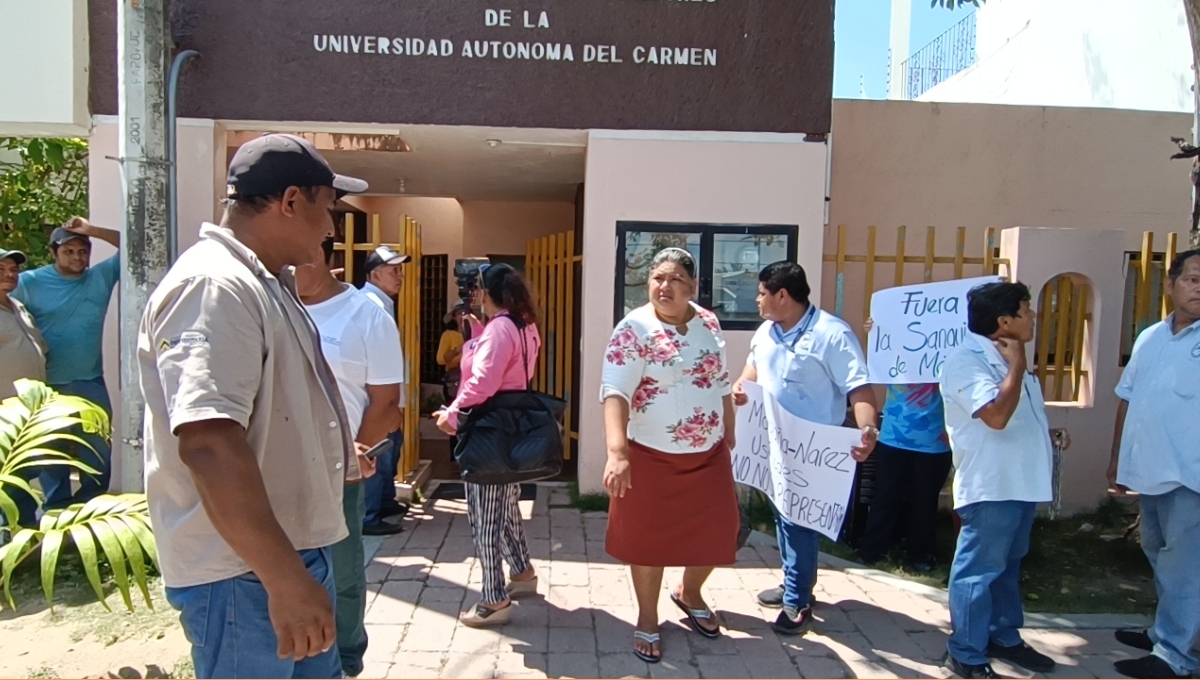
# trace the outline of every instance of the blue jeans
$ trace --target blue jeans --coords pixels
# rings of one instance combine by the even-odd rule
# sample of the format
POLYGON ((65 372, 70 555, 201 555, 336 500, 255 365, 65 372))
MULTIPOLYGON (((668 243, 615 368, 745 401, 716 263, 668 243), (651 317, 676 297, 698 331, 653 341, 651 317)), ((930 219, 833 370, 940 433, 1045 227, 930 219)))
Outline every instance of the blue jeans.
POLYGON ((364 668, 364 657, 368 644, 368 636, 364 625, 367 591, 364 565, 365 557, 362 535, 364 511, 363 482, 346 486, 343 493, 343 512, 349 533, 348 537, 332 546, 331 554, 336 592, 336 617, 337 639, 342 668, 347 676, 358 676, 364 668))
MULTIPOLYGON (((70 455, 98 472, 95 476, 79 471, 80 489, 72 494, 70 477, 75 468, 63 465, 50 465, 36 470, 32 469, 21 471, 28 481, 37 476, 44 494, 43 508, 48 510, 65 508, 75 503, 85 503, 108 492, 111 478, 111 444, 98 434, 85 434, 79 425, 70 429, 70 433, 80 437, 90 445, 92 449, 70 442, 56 442, 50 447, 70 455)), ((62 385, 51 385, 53 389, 62 394, 84 398, 102 408, 111 420, 112 406, 103 376, 90 380, 76 381, 62 385)), ((16 490, 11 496, 18 507, 20 526, 35 526, 37 504, 31 496, 16 490)))
POLYGON ((364 481, 365 506, 364 525, 375 525, 383 520, 381 513, 385 510, 396 506, 394 481, 396 477, 404 437, 402 432, 398 431, 389 435, 388 439, 393 443, 392 450, 376 458, 377 467, 376 474, 364 481))
POLYGON ((1019 630, 1024 622, 1019 580, 1021 559, 1028 553, 1031 530, 1036 512, 1036 503, 1016 501, 986 501, 968 505, 958 509, 962 524, 949 579, 949 604, 952 626, 948 647, 949 654, 962 664, 979 665, 988 663, 987 648, 990 641, 1006 647, 1022 644, 1019 630))
POLYGON ((1154 571, 1158 603, 1153 627, 1148 632, 1155 646, 1153 653, 1170 665, 1176 673, 1191 675, 1197 667, 1197 660, 1192 651, 1200 634, 1200 579, 1196 579, 1196 566, 1200 561, 1200 495, 1184 486, 1163 495, 1141 495, 1141 538, 1143 549, 1154 571))
MULTIPOLYGON (((336 644, 324 653, 299 661, 277 658, 278 640, 268 614, 268 597, 261 582, 252 572, 240 576, 204 585, 179 588, 166 588, 166 597, 171 606, 180 611, 180 622, 192 647, 192 657, 197 678, 342 678, 342 669, 336 644)), ((300 551, 309 573, 325 587, 331 602, 335 601, 334 584, 330 548, 300 551)))
POLYGON ((776 528, 784 575, 783 585, 784 589, 783 608, 797 612, 810 604, 812 591, 817 579, 819 548, 819 534, 811 529, 792 523, 776 512, 776 528))
MULTIPOLYGON (((94 451, 81 446, 68 444, 71 449, 66 453, 73 453, 80 461, 97 470, 98 474, 94 476, 80 472, 80 489, 72 495, 70 483, 70 475, 72 468, 64 466, 51 466, 40 471, 39 476, 45 496, 43 506, 46 510, 64 508, 74 503, 83 503, 108 492, 111 476, 111 444, 98 435, 83 433, 81 428, 75 428, 75 433, 84 439, 94 451)), ((111 420, 112 409, 108 391, 103 376, 92 380, 76 381, 63 385, 51 386, 57 391, 63 394, 84 398, 102 408, 111 420)))

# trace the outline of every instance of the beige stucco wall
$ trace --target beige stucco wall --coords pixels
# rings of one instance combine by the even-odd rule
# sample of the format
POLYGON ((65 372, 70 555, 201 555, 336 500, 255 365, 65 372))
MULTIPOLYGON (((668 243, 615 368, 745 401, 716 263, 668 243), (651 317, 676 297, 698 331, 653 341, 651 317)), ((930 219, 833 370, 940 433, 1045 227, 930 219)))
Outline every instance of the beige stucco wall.
MULTIPOLYGON (((179 248, 181 252, 197 240, 200 222, 220 219, 219 201, 225 190, 224 129, 210 120, 179 120, 178 158, 179 163, 179 248)), ((119 142, 117 121, 110 117, 97 117, 89 139, 89 219, 98 226, 121 229, 123 192, 119 164, 108 158, 119 156, 119 142)), ((115 490, 121 477, 121 442, 132 434, 120 431, 122 399, 119 394, 139 387, 120 385, 118 299, 115 291, 104 327, 104 371, 114 410, 114 467, 113 482, 115 490)), ((99 262, 113 254, 113 248, 96 241, 92 262, 99 262)))
MULTIPOLYGON (((834 100, 829 223, 825 231, 824 252, 837 252, 837 225, 848 224, 848 251, 859 254, 866 252, 866 225, 879 226, 878 254, 894 254, 896 225, 907 225, 907 255, 923 255, 927 225, 937 225, 937 255, 953 255, 955 244, 954 227, 968 227, 966 256, 981 256, 984 228, 1024 226, 1119 230, 1125 232, 1125 248, 1139 249, 1143 230, 1153 231, 1161 249, 1168 231, 1184 231, 1190 223, 1190 189, 1187 162, 1168 160, 1174 149, 1170 136, 1190 137, 1190 115, 1111 110, 891 101, 834 100)), ((844 317, 856 324, 863 318, 865 264, 847 265, 844 317)), ((823 269, 823 306, 833 309, 835 291, 834 266, 828 262, 823 269)), ((892 280, 892 265, 878 265, 877 286, 892 280)), ((922 265, 906 266, 906 282, 921 282, 922 265)), ((951 277, 952 265, 935 265, 935 279, 951 277)), ((967 275, 978 275, 978 268, 967 267, 967 275)))
POLYGON ((463 203, 463 251, 466 257, 482 257, 488 255, 525 255, 526 242, 546 236, 573 230, 575 217, 575 207, 573 203, 503 202, 472 201, 463 203))
MULTIPOLYGON (((453 198, 393 196, 346 197, 345 201, 369 214, 380 214, 382 237, 389 242, 395 240, 399 232, 399 220, 406 215, 421 224, 423 254, 447 254, 451 268, 457 258, 493 255, 524 255, 527 242, 543 236, 571 230, 574 225, 574 205, 570 203, 460 201, 453 198)), ((447 282, 448 299, 455 299, 457 295, 456 283, 450 277, 447 282)))
POLYGON ((88 89, 89 46, 87 0, 0 0, 0 136, 86 136, 89 128, 88 89))
MULTIPOLYGON (((811 272, 820 267, 820 248, 804 246, 821 241, 827 156, 825 144, 804 142, 798 135, 744 135, 712 133, 617 133, 595 130, 589 136, 584 199, 584 254, 582 291, 581 377, 577 392, 582 404, 579 428, 579 485, 583 492, 600 492, 606 456, 601 408, 597 408, 603 353, 613 327, 612 315, 616 261, 614 246, 618 220, 671 221, 724 223, 799 224, 799 263, 811 272)), ((727 332, 729 362, 736 372, 744 364, 752 332, 727 332)), ((820 299, 819 281, 813 281, 815 299, 820 299)))

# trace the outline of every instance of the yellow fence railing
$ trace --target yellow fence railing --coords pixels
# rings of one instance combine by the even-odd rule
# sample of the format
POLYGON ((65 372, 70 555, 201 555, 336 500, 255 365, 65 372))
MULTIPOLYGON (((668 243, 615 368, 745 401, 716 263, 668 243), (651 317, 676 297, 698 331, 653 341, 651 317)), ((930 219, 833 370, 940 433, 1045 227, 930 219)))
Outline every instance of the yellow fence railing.
POLYGON ((404 372, 405 383, 401 405, 403 411, 402 430, 405 434, 397 474, 400 479, 416 468, 419 457, 420 382, 421 256, 421 227, 416 221, 405 216, 399 219, 397 242, 387 242, 383 239, 380 215, 370 215, 368 237, 364 242, 356 242, 355 214, 347 213, 343 239, 333 247, 344 255, 343 281, 353 282, 355 269, 354 252, 370 252, 381 246, 387 246, 398 253, 410 255, 410 261, 404 264, 404 283, 398 296, 397 321, 405 361, 404 372))
POLYGON ((566 400, 568 404, 564 425, 564 454, 569 459, 571 454, 571 440, 579 438, 573 416, 577 413, 575 376, 577 370, 576 355, 578 351, 576 286, 578 279, 577 267, 582 263, 582 256, 575 254, 575 232, 565 232, 527 242, 525 267, 526 275, 538 298, 540 323, 539 328, 543 342, 534 379, 534 388, 566 400))
MULTIPOLYGON (((907 226, 898 226, 895 231, 895 249, 892 254, 881 254, 877 252, 878 228, 873 225, 866 227, 866 251, 860 254, 850 254, 847 245, 849 229, 846 225, 839 225, 837 235, 837 250, 823 255, 823 261, 835 263, 835 315, 844 318, 846 277, 851 263, 865 264, 862 315, 869 313, 871 295, 878 290, 918 282, 905 280, 905 264, 923 264, 922 282, 935 282, 935 265, 952 265, 946 280, 962 279, 968 276, 967 267, 980 267, 969 276, 982 276, 1000 273, 1000 266, 1009 266, 1009 260, 996 257, 995 228, 990 227, 985 230, 981 252, 976 256, 967 256, 967 227, 956 227, 954 253, 941 255, 937 251, 936 227, 930 226, 926 228, 924 253, 919 255, 907 255, 907 226), (881 265, 892 265, 891 282, 878 283, 876 268, 881 265)), ((864 318, 850 325, 856 328, 861 340, 865 342, 865 333, 862 329, 864 318)))
POLYGON ((1085 342, 1091 317, 1091 286, 1065 273, 1050 281, 1043 287, 1038 302, 1037 335, 1035 349, 1035 372, 1040 382, 1046 401, 1078 402, 1084 389, 1084 382, 1089 379, 1089 372, 1084 363, 1085 342))

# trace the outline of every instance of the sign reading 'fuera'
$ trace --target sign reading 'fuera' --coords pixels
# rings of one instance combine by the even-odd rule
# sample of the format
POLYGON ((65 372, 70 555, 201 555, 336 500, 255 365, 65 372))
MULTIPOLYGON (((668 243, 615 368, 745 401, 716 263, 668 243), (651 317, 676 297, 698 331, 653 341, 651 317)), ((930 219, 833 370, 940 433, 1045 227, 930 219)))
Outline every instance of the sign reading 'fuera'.
MULTIPOLYGON (((829 130, 832 77, 832 0, 337 0, 175 0, 175 31, 185 47, 199 50, 204 57, 187 68, 180 90, 181 115, 234 120, 284 120, 577 128, 725 130, 824 134, 829 130)), ((91 0, 92 104, 95 113, 116 113, 116 3, 91 0)))

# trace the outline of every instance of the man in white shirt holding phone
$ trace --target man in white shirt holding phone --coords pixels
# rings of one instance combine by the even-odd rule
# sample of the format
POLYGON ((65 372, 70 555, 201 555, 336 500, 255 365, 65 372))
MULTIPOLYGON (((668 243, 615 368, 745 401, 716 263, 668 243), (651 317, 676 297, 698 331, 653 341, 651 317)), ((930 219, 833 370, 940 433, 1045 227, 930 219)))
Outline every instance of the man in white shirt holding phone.
MULTIPOLYGON (((348 417, 348 427, 354 432, 364 479, 374 474, 376 454, 374 448, 399 426, 399 405, 403 364, 397 327, 390 317, 363 292, 336 279, 328 268, 333 242, 327 239, 320 251, 314 254, 315 263, 297 268, 297 286, 301 299, 319 331, 323 353, 337 381, 348 417)), ((332 558, 337 601, 335 607, 338 645, 344 673, 352 678, 362 672, 367 640, 364 622, 366 598, 366 588, 362 540, 365 509, 363 484, 357 480, 346 484, 343 507, 350 536, 334 545, 332 558)), ((401 527, 388 523, 382 533, 400 533, 401 527)))

